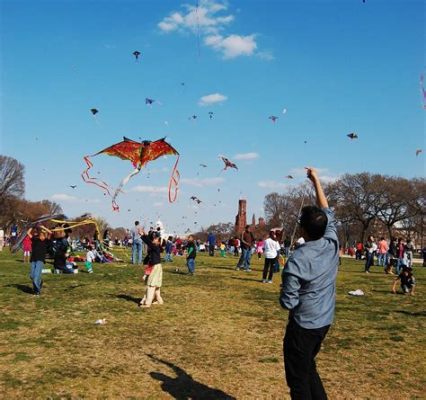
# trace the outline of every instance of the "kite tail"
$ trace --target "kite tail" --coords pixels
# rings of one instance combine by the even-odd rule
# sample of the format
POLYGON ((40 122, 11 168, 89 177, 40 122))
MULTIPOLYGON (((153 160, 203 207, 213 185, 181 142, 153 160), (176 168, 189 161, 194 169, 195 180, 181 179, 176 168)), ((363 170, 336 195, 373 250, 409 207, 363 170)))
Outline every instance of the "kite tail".
POLYGON ((136 168, 128 175, 121 181, 118 187, 115 191, 112 197, 112 203, 113 211, 119 211, 119 207, 115 200, 120 192, 122 192, 122 189, 128 182, 133 176, 140 172, 140 168, 136 168))
POLYGON ((171 176, 169 181, 168 192, 169 202, 172 203, 176 200, 178 192, 178 186, 180 178, 180 174, 177 168, 179 160, 179 155, 172 170, 171 176))
POLYGON ((91 156, 84 156, 83 158, 86 163, 87 167, 82 173, 81 176, 85 183, 95 184, 97 186, 104 190, 104 193, 109 195, 110 196, 111 196, 110 189, 109 185, 105 182, 99 179, 90 176, 89 174, 89 170, 93 167, 93 163, 91 162, 89 158, 91 156))

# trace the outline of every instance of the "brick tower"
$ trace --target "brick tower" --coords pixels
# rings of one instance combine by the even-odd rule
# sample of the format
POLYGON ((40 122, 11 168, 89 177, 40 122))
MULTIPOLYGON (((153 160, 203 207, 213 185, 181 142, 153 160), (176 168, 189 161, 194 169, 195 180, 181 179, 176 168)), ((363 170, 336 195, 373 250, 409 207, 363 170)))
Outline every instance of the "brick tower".
POLYGON ((244 229, 247 224, 246 205, 246 200, 240 199, 239 201, 238 210, 238 214, 236 215, 235 226, 235 230, 238 234, 239 233, 243 232, 244 229))

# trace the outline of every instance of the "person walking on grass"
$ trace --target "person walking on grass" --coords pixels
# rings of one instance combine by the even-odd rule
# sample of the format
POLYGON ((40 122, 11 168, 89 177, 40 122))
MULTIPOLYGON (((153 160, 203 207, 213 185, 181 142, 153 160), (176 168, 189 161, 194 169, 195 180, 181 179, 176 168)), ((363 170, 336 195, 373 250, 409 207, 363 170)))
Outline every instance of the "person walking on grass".
POLYGON ((374 254, 377 249, 377 246, 372 235, 371 234, 368 238, 366 243, 364 247, 365 249, 365 254, 366 258, 365 263, 365 273, 369 273, 370 272, 370 268, 374 265, 374 254))
POLYGON ((163 272, 161 262, 161 238, 154 233, 148 235, 141 229, 142 238, 143 242, 147 245, 149 257, 148 264, 152 269, 147 277, 146 284, 147 284, 145 294, 139 305, 141 308, 149 308, 153 304, 163 304, 164 302, 160 294, 161 289, 163 272))
POLYGON ((242 252, 236 267, 236 270, 240 270, 242 268, 247 272, 251 272, 250 264, 252 252, 251 253, 252 247, 255 241, 253 234, 250 230, 250 225, 246 225, 244 232, 241 235, 240 242, 242 252))
POLYGON ((195 269, 196 247, 193 236, 191 234, 188 238, 187 249, 187 255, 186 257, 188 272, 189 275, 194 275, 195 271, 195 269))
POLYGON ((139 225, 139 221, 135 221, 134 226, 131 230, 132 246, 132 264, 136 264, 138 265, 142 263, 142 241, 141 236, 143 231, 139 225))
POLYGON ((46 254, 49 246, 50 242, 49 238, 52 232, 41 224, 38 229, 30 228, 27 233, 27 234, 31 240, 32 251, 30 261, 30 277, 32 281, 34 294, 36 296, 40 296, 43 283, 42 278, 42 271, 44 266, 46 254))
POLYGON ((265 257, 263 273, 262 280, 263 283, 272 283, 272 279, 275 267, 276 262, 279 254, 280 249, 280 245, 276 239, 275 232, 270 230, 269 237, 264 242, 264 253, 265 257))
POLYGON ((339 246, 335 219, 333 211, 328 208, 328 202, 325 196, 316 169, 309 167, 307 171, 307 176, 311 181, 316 192, 317 206, 306 206, 301 210, 300 226, 305 243, 299 246, 288 259, 282 273, 282 287, 279 300, 282 307, 289 310, 289 318, 283 343, 286 382, 290 389, 290 395, 293 400, 328 399, 316 367, 315 358, 334 318, 336 290, 336 281, 339 259, 339 246))

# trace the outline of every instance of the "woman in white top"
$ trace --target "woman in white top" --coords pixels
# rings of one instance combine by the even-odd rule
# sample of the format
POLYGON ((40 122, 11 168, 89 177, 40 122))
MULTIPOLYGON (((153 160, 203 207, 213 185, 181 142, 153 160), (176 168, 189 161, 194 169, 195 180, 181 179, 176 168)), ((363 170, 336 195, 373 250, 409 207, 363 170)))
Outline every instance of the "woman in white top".
POLYGON ((269 238, 265 240, 264 245, 264 252, 265 260, 263 272, 263 276, 262 283, 272 283, 273 271, 275 262, 280 250, 280 246, 276 238, 274 231, 269 231, 269 238))

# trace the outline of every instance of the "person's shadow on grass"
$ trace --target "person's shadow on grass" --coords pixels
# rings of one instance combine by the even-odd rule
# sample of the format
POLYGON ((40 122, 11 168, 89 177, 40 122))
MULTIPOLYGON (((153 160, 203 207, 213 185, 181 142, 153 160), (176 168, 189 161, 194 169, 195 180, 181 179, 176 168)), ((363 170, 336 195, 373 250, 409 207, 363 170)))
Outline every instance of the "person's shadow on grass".
POLYGON ((151 359, 167 366, 173 370, 177 377, 171 377, 159 372, 150 372, 151 377, 161 382, 161 387, 163 391, 169 393, 174 399, 181 400, 186 400, 190 399, 195 400, 236 400, 236 398, 225 393, 219 389, 215 389, 196 381, 188 374, 184 370, 172 363, 158 358, 152 355, 148 354, 151 359))
POLYGON ((139 304, 142 299, 141 298, 137 298, 126 294, 120 294, 116 296, 117 298, 122 299, 139 304))
POLYGON ((29 294, 33 294, 34 292, 32 286, 30 286, 22 284, 10 284, 8 285, 4 285, 7 287, 14 287, 25 293, 29 294))

